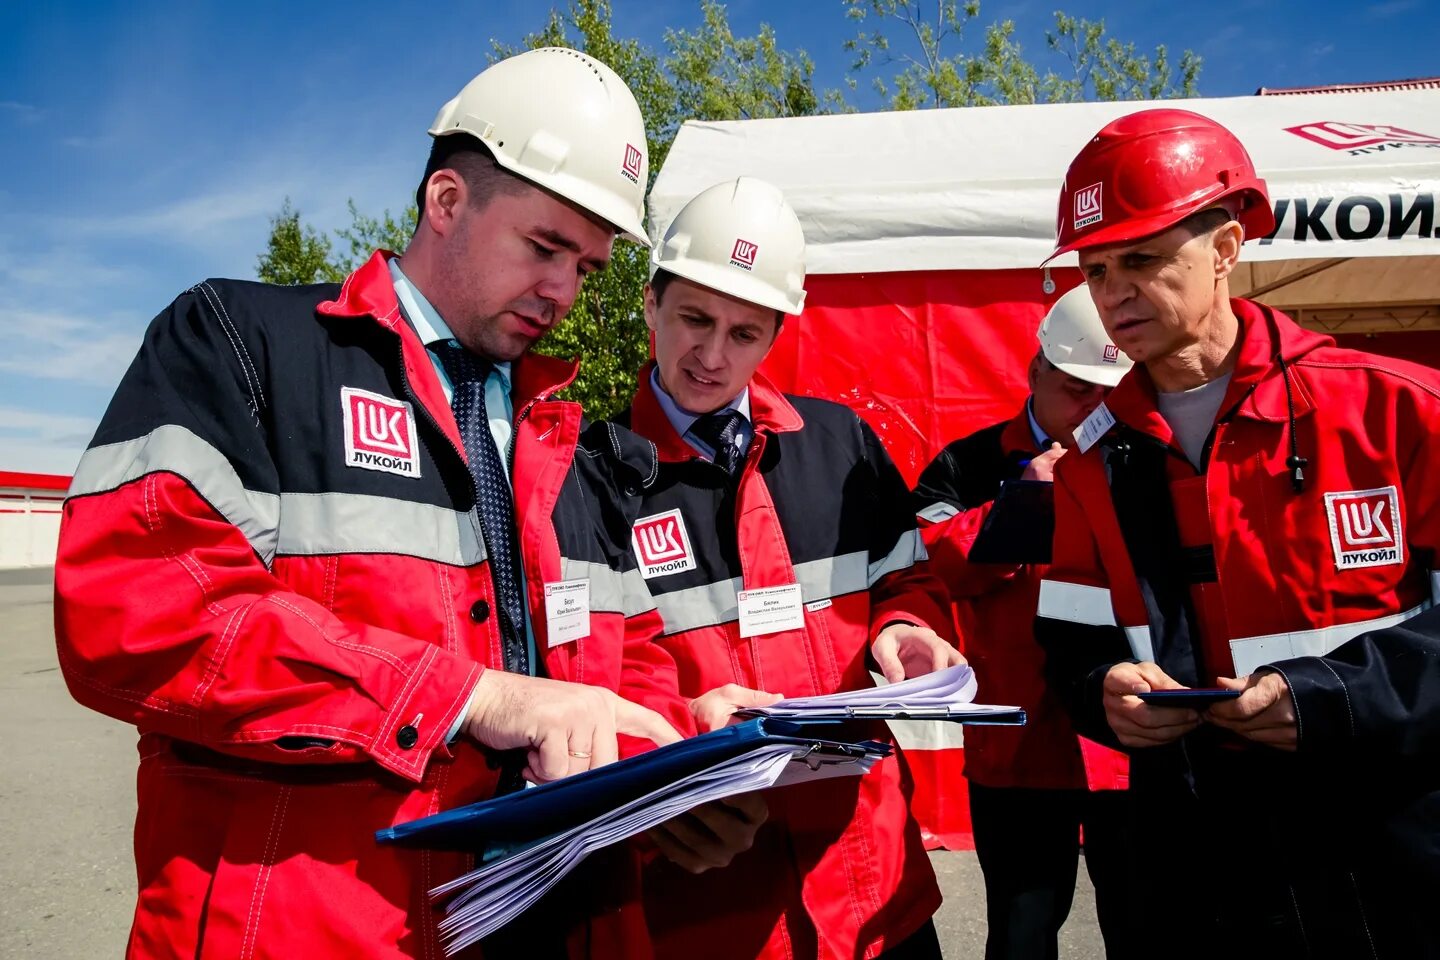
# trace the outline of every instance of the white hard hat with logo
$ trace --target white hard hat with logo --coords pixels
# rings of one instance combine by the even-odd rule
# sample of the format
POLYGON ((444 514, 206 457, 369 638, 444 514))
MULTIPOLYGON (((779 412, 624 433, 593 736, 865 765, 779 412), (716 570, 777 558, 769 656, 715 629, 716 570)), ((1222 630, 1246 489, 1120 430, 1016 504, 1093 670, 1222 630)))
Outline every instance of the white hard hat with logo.
POLYGON ((1117 348, 1109 338, 1087 287, 1082 285, 1061 296, 1041 323, 1038 334, 1042 352, 1052 365, 1077 379, 1107 387, 1114 387, 1133 365, 1133 361, 1117 348))
POLYGON ((649 246, 643 225, 648 166, 644 121, 638 105, 628 86, 610 67, 587 55, 567 48, 549 47, 528 51, 496 63, 467 83, 460 93, 442 107, 428 133, 436 137, 457 133, 466 133, 484 142, 499 166, 550 191, 611 223, 630 239, 649 246))
POLYGON ((742 177, 711 186, 693 198, 681 209, 651 252, 652 275, 661 269, 701 285, 794 316, 802 311, 805 298, 805 238, 798 218, 777 186, 752 177, 742 177))

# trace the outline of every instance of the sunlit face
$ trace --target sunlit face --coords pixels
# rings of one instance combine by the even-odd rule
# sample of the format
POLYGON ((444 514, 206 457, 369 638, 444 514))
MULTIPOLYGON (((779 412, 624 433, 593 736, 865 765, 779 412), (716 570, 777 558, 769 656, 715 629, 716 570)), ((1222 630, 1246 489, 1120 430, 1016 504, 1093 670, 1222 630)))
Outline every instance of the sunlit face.
POLYGON ((679 277, 672 278, 658 301, 651 286, 645 288, 645 321, 654 334, 656 360, 661 384, 681 408, 696 415, 719 410, 742 392, 774 343, 780 323, 777 311, 729 296, 679 277))
POLYGON ((609 264, 615 230, 554 195, 525 184, 517 190, 499 192, 480 208, 464 201, 464 182, 456 179, 461 202, 454 202, 438 256, 439 290, 430 299, 457 337, 468 349, 494 360, 507 361, 519 358, 534 342, 563 319, 573 304, 584 276, 609 264))
POLYGON ((1151 362, 1171 356, 1202 339, 1216 307, 1218 281, 1229 273, 1235 255, 1220 248, 1233 239, 1238 250, 1238 225, 1231 224, 1237 234, 1224 228, 1194 236, 1184 225, 1136 242, 1080 250, 1080 266, 1109 337, 1125 354, 1138 363, 1151 362))
POLYGON ((1032 399, 1032 411, 1042 430, 1053 440, 1068 448, 1074 447, 1074 432, 1110 393, 1109 388, 1082 380, 1064 372, 1053 365, 1041 354, 1037 354, 1030 366, 1029 383, 1032 399))

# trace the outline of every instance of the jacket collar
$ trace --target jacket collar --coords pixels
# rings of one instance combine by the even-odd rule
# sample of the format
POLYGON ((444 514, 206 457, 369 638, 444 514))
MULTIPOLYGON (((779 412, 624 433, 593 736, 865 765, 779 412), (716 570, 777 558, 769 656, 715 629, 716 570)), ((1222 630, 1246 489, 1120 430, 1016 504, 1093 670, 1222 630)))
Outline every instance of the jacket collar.
MULTIPOLYGON (((661 462, 679 462, 698 458, 698 454, 677 432, 662 408, 651 384, 651 372, 656 365, 652 359, 640 372, 631 411, 631 429, 654 442, 661 462)), ((757 436, 796 431, 803 426, 804 420, 782 392, 757 370, 749 382, 750 419, 757 436)))
MULTIPOLYGON (((433 411, 448 407, 424 345, 402 314, 387 262, 397 255, 389 251, 376 250, 369 259, 346 278, 336 298, 319 304, 318 313, 334 317, 369 317, 401 338, 407 377, 417 396, 433 411), (428 362, 417 362, 422 355, 428 362)), ((578 373, 578 363, 528 352, 512 364, 512 401, 517 412, 536 400, 550 396, 572 383, 578 373)))
MULTIPOLYGON (((1291 417, 1285 381, 1288 375, 1295 419, 1309 414, 1315 405, 1311 393, 1293 369, 1282 373, 1280 358, 1290 365, 1318 347, 1333 345, 1332 338, 1303 329, 1285 314, 1258 302, 1238 298, 1229 301, 1239 323, 1239 349, 1227 393, 1220 408, 1222 418, 1233 410, 1235 415, 1268 422, 1284 422, 1291 417)), ((1159 411, 1155 386, 1143 364, 1136 364, 1106 399, 1106 406, 1118 421, 1168 444, 1173 442, 1172 432, 1159 411)))
POLYGON ((1000 439, 1003 455, 1043 452, 1037 450, 1029 420, 1028 399, 1026 405, 1022 406, 1018 414, 1007 423, 1002 431, 1000 439))

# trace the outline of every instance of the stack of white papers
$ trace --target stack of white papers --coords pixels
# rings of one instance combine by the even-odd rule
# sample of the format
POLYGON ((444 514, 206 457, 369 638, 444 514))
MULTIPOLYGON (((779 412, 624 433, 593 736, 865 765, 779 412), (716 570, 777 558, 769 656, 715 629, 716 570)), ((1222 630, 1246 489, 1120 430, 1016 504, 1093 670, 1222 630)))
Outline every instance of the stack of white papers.
POLYGON ((761 746, 672 783, 505 858, 493 861, 430 892, 437 898, 456 893, 440 926, 446 954, 452 955, 481 940, 532 905, 592 852, 626 839, 707 802, 771 787, 835 776, 865 774, 889 751, 882 744, 853 744, 851 756, 834 756, 812 745, 777 743, 761 746))
POLYGON ((972 703, 977 691, 976 679, 970 665, 960 665, 893 684, 856 691, 845 691, 828 695, 783 700, 767 707, 746 709, 737 712, 742 717, 766 717, 817 722, 824 720, 881 719, 948 720, 971 723, 1015 724, 1024 723, 1024 711, 1017 707, 972 703))

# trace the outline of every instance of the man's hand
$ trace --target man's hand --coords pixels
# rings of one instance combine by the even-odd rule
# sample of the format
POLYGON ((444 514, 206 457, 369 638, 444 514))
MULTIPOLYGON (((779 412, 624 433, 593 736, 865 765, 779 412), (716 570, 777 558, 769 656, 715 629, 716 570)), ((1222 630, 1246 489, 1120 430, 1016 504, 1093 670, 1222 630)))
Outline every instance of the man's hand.
POLYGON ((1194 709, 1152 706, 1141 701, 1136 694, 1156 690, 1185 689, 1156 664, 1148 661, 1139 663, 1119 663, 1107 672, 1103 685, 1103 701, 1108 723, 1123 745, 1131 747, 1151 747, 1173 742, 1196 727, 1202 718, 1194 709))
POLYGON ((895 623, 882 630, 872 644, 871 653, 886 680, 892 683, 926 674, 966 662, 961 653, 932 630, 911 624, 895 623))
POLYGON ((689 872, 698 874, 710 869, 727 866, 736 856, 751 847, 758 830, 768 817, 768 808, 761 793, 739 795, 703 805, 651 829, 647 835, 667 858, 689 872))
POLYGON ((1059 442, 1052 442, 1049 449, 1032 459, 1023 472, 1021 480, 1053 482, 1056 462, 1067 451, 1059 442))
POLYGON ((1214 724, 1257 742, 1288 751, 1296 751, 1298 740, 1297 718, 1287 681, 1278 672, 1267 671, 1236 679, 1217 677, 1220 686, 1242 691, 1240 698, 1212 705, 1206 712, 1206 719, 1214 724))
POLYGON ((488 668, 477 683, 461 730, 488 747, 501 750, 521 748, 527 750, 526 778, 536 783, 554 780, 614 761, 618 756, 617 733, 646 738, 661 746, 682 738, 658 713, 623 699, 605 688, 514 674, 488 668))
POLYGON ((696 722, 698 731, 702 733, 726 726, 738 721, 733 715, 737 709, 768 706, 784 698, 783 695, 750 689, 733 683, 713 689, 690 701, 689 709, 696 722))

